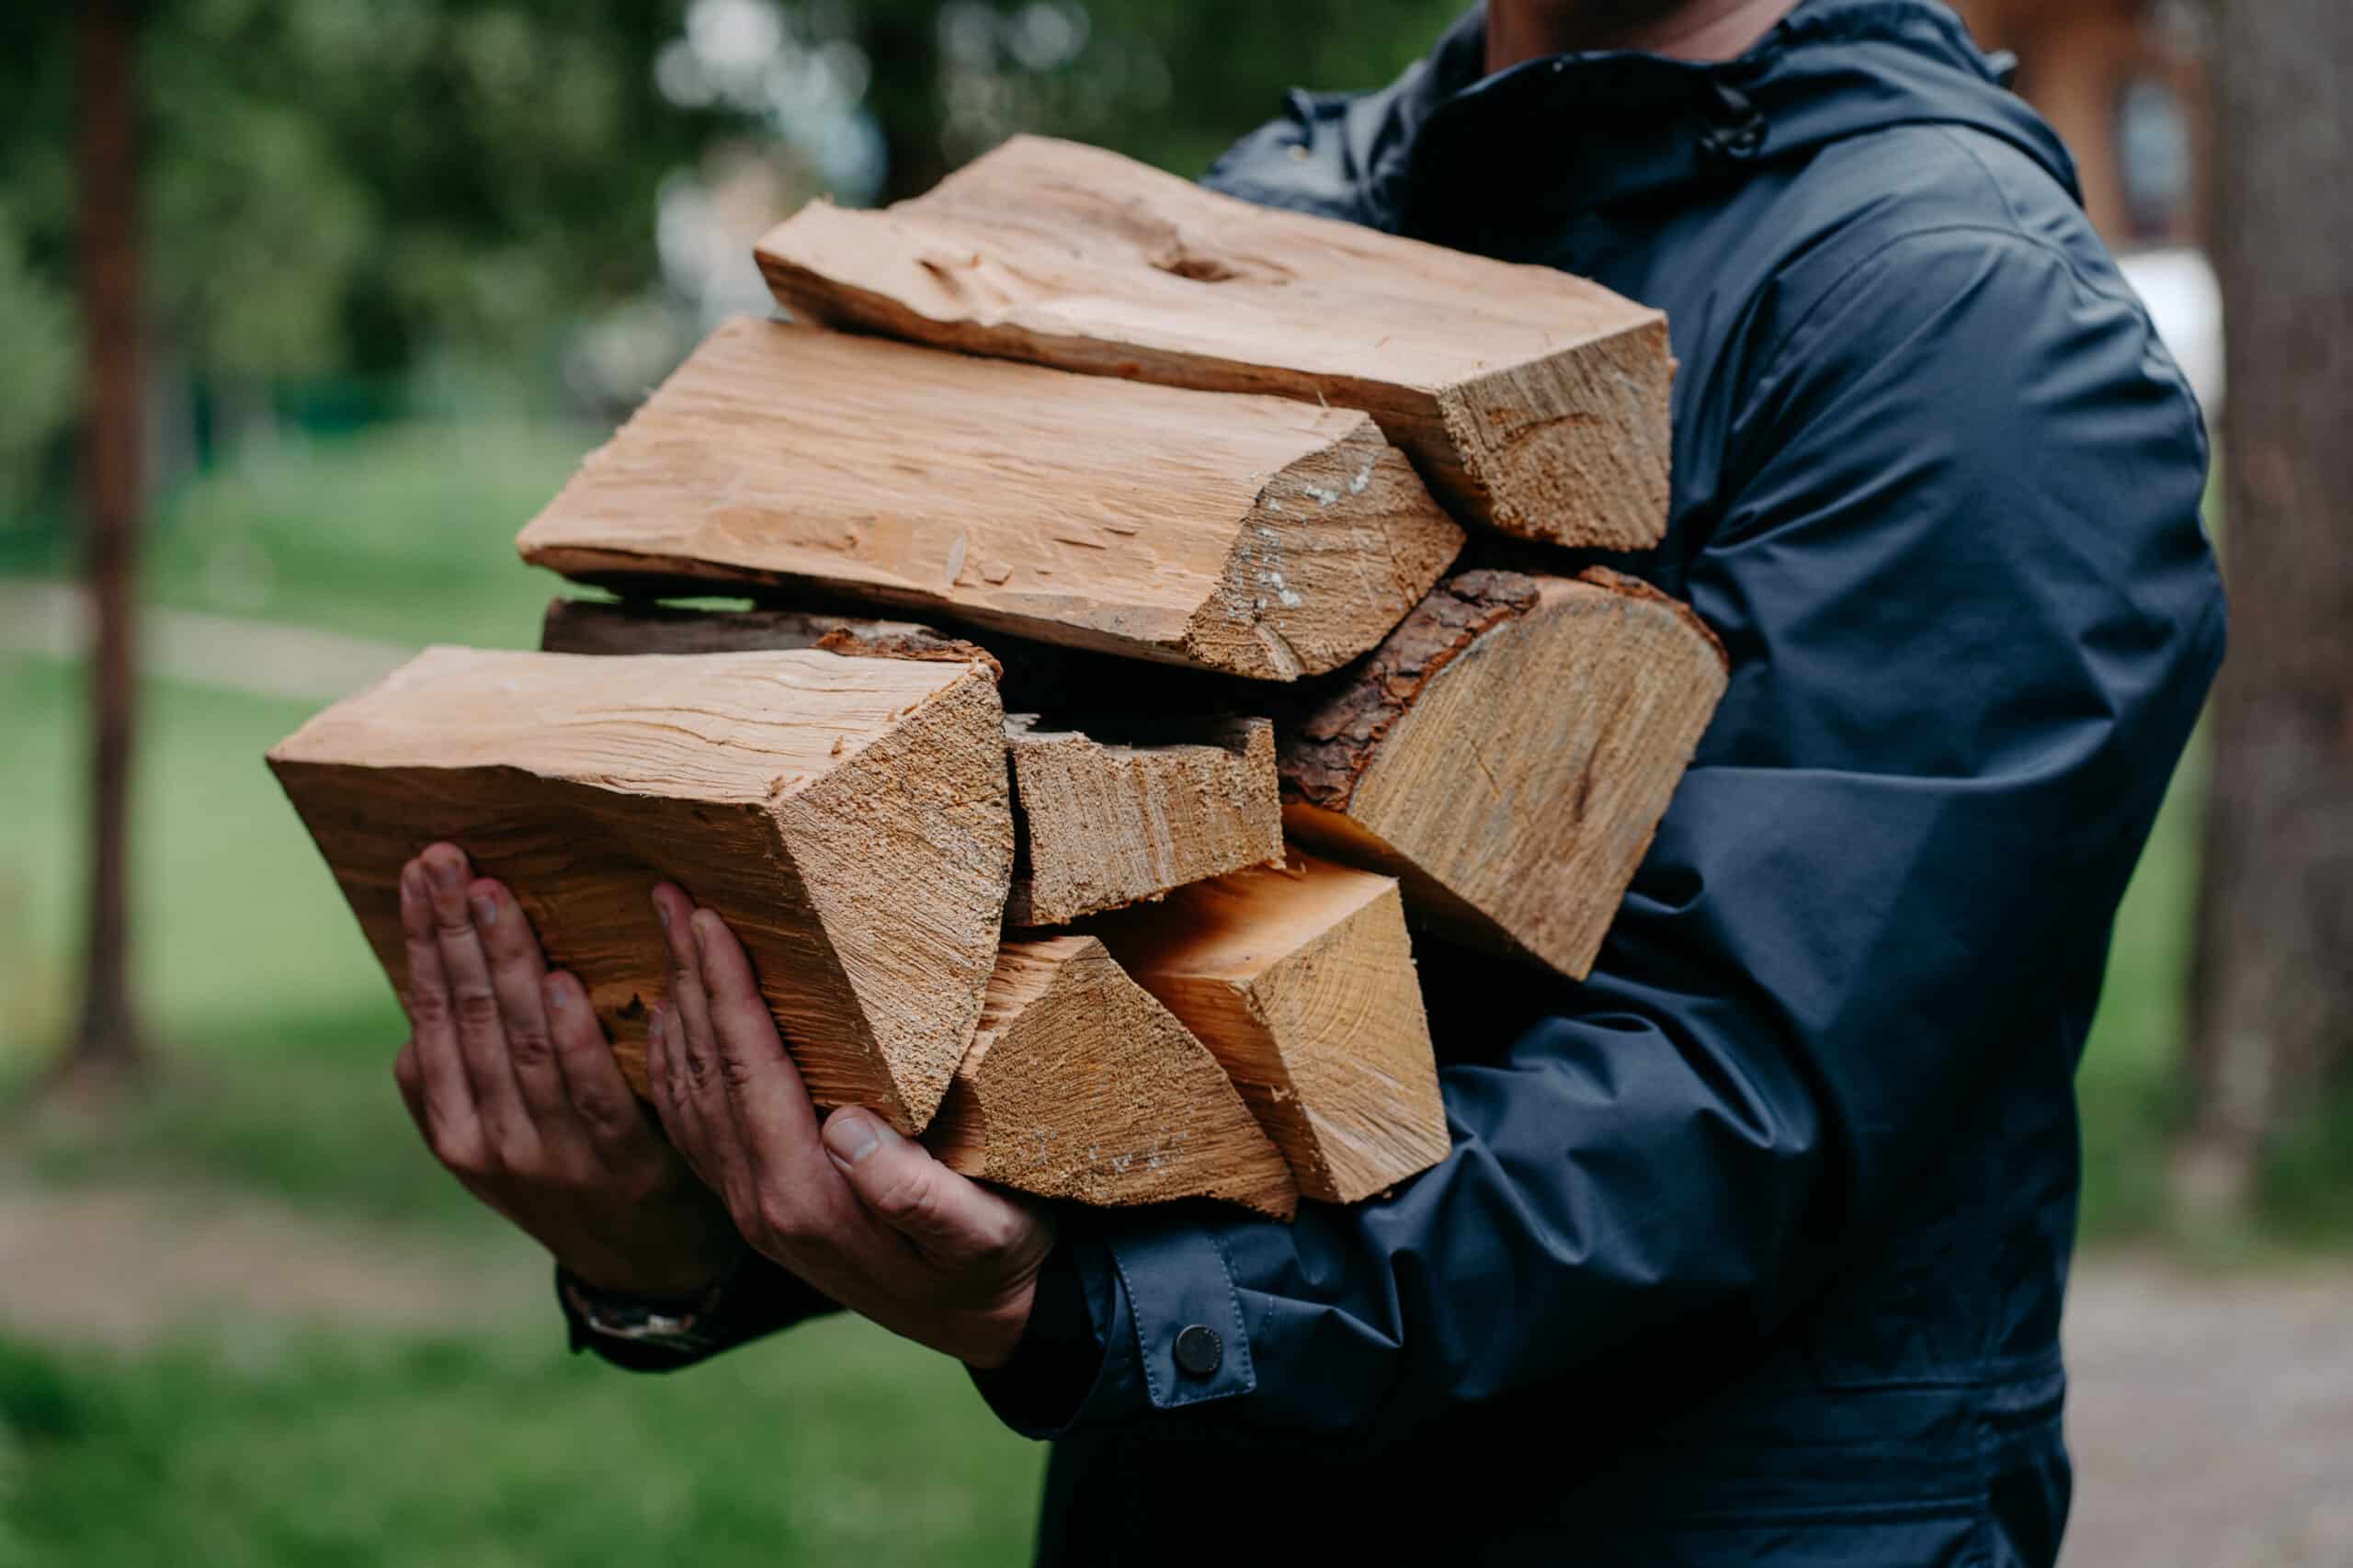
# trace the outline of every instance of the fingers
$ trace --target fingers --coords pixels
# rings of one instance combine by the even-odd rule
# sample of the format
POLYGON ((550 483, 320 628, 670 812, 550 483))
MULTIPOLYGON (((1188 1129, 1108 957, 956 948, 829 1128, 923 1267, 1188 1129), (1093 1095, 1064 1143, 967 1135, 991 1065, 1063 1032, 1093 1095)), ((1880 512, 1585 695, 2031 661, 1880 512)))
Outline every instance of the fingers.
POLYGON ((435 844, 420 855, 431 903, 433 934, 455 1017, 460 1058, 483 1128, 502 1160, 516 1164, 527 1162, 535 1139, 509 1058, 501 1006, 466 897, 470 868, 463 852, 449 844, 435 844))
POLYGON ((699 1090, 717 1074, 717 1060, 690 924, 694 905, 676 885, 665 882, 654 889, 653 901, 669 960, 670 1006, 681 1026, 667 1041, 689 1085, 699 1090))
POLYGON ((503 1028, 506 1058, 526 1113, 543 1137, 572 1128, 575 1121, 555 1057, 541 983, 546 973, 543 953, 520 908, 503 883, 482 878, 467 887, 466 900, 477 941, 488 964, 489 979, 503 1028))
POLYGON ((615 1059, 581 981, 564 971, 547 972, 540 981, 541 999, 555 1062, 571 1110, 596 1148, 608 1159, 635 1152, 651 1131, 645 1115, 615 1059))
POLYGON ((436 1153, 447 1163, 469 1163, 478 1155, 481 1131, 474 1098, 460 1056, 455 1029, 454 1006, 441 960, 422 861, 413 859, 404 867, 400 883, 400 902, 409 981, 404 1001, 415 1032, 405 1052, 414 1062, 421 1096, 421 1124, 436 1153))
POLYGON ((824 1148, 870 1213, 934 1256, 971 1261, 1013 1253, 1036 1224, 1026 1210, 945 1167, 919 1144, 902 1136, 871 1112, 857 1107, 834 1111, 823 1127, 824 1148))
POLYGON ((803 1165, 813 1157, 817 1133, 816 1115, 797 1070, 785 1051, 772 1014, 758 990, 753 969, 741 945, 721 916, 707 909, 695 909, 688 923, 712 1028, 720 1079, 729 1091, 756 1166, 785 1162, 803 1165))
POLYGON ((397 1087, 410 1116, 421 1133, 430 1138, 431 1131, 426 1119, 422 1070, 418 1061, 415 1039, 413 1035, 395 1056, 392 1069, 397 1087))

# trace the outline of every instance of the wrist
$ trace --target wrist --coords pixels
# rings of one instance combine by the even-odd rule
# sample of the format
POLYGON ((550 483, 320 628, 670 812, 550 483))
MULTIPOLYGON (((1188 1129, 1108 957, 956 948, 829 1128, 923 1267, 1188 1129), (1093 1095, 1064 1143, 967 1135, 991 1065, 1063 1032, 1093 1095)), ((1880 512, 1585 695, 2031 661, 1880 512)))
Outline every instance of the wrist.
POLYGON ((1011 1360, 1022 1342, 1032 1315, 1036 1295, 1036 1277, 1034 1273, 1017 1287, 1001 1304, 982 1315, 972 1349, 959 1353, 959 1359, 974 1371, 992 1371, 1002 1368, 1011 1360))

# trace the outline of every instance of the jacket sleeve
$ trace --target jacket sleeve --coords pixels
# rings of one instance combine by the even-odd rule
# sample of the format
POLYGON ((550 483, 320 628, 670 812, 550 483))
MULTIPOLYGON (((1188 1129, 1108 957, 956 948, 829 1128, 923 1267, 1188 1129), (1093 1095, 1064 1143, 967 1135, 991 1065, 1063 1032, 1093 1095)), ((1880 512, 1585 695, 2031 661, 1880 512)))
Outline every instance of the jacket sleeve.
MULTIPOLYGON (((1052 1420, 983 1387, 1011 1424, 1035 1437, 1180 1419, 1190 1429, 1343 1452, 1378 1447, 1461 1408, 1597 1366, 1637 1375, 1672 1337, 1651 1331, 1699 1316, 1735 1347, 1775 1333, 1820 1287, 1829 1262, 1932 1155, 1957 1099, 1997 1088, 2007 1051, 2048 1049, 2053 1030, 2018 1028, 2067 966, 2097 965, 2116 905, 2222 653, 2221 590, 2198 517, 2206 453, 2197 409, 2135 301, 2059 251, 2009 230, 1966 228, 1899 238, 1774 322, 1726 437, 1721 486, 1693 506, 1688 593, 1733 653, 1733 682, 1586 983, 1551 991, 1545 1015, 1442 1067, 1451 1153, 1386 1199, 1347 1209, 1307 1204, 1293 1226, 1197 1211, 1096 1218, 1075 1260, 1102 1348, 1085 1398, 1052 1420), (1193 1324, 1213 1329, 1224 1352, 1208 1374, 1179 1369, 1175 1341, 1193 1324)), ((1430 985, 1432 1017, 1471 1036, 1486 996, 1430 985)))

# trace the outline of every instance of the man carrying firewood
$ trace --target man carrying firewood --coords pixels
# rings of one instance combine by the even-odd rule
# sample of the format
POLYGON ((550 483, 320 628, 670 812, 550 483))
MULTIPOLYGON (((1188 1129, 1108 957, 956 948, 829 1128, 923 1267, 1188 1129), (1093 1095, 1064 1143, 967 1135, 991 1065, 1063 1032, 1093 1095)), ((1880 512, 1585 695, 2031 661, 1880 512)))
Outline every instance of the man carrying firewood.
POLYGON ((726 925, 667 886, 655 898, 675 972, 651 1031, 652 1116, 630 1096, 576 980, 549 971, 511 893, 437 846, 402 881, 414 1028, 397 1077, 434 1150, 478 1195, 551 1249, 574 1343, 632 1369, 671 1369, 838 1307, 961 1358, 1008 1424, 1054 1443, 1040 1557, 1057 1564, 1231 1561, 2050 1565, 2070 1498, 2057 1332, 2080 1177, 2072 1076, 2096 1003, 2113 914, 2223 648, 2222 598, 2199 519, 2205 437, 2186 385, 2080 211, 2067 155, 1935 0, 1490 0, 1392 87, 1356 97, 1306 95, 1218 162, 1208 182, 1230 194, 1586 276, 1668 314, 1676 358, 1672 524, 1658 548, 1612 561, 1694 605, 1732 654, 1731 685, 1586 983, 1424 947, 1423 987, 1439 1045, 1452 1150, 1438 1166, 1361 1206, 1303 1205, 1293 1225, 1218 1209, 1051 1212, 961 1178, 862 1109, 816 1116, 726 925))

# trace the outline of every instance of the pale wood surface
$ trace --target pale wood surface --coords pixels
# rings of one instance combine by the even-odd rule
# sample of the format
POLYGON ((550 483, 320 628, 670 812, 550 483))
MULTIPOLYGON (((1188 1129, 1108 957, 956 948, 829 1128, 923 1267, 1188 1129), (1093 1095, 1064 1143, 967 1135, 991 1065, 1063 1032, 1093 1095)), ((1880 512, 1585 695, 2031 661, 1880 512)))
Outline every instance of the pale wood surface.
POLYGON ((1042 728, 1034 715, 1014 715, 1006 722, 1021 849, 1006 916, 1016 926, 1058 926, 1091 914, 1154 898, 1183 884, 1284 857, 1272 722, 1263 718, 1163 722, 1128 744, 1072 731, 1042 728))
POLYGON ((793 585, 1055 642, 1277 681, 1332 668, 1377 643, 1438 577, 1463 537, 1366 415, 1271 398, 1232 397, 1113 381, 741 318, 720 327, 521 533, 525 559, 591 581, 633 576, 793 585))
POLYGON ((1286 724, 1279 760, 1289 831, 1331 854, 1399 876, 1417 914, 1461 940, 1542 961, 1572 978, 1584 978, 1727 681, 1722 647, 1690 610, 1636 580, 1597 568, 1573 579, 1482 570, 1451 577, 1318 707, 1286 724))
POLYGON ((925 1140, 936 1154, 958 1172, 1051 1198, 1109 1207, 1203 1196, 1229 1200, 1273 1216, 1290 1218, 1296 1209, 1297 1189, 1290 1170, 1212 1056, 1165 1007, 1125 974, 1093 937, 1063 936, 1003 943, 973 1041, 925 1140))
POLYGON ((642 1089, 645 1017, 667 992, 664 951, 648 897, 665 877, 722 915, 745 945, 813 1096, 824 1105, 870 1105, 910 1131, 927 1121, 971 1040, 995 952, 1014 846, 999 701, 985 670, 965 664, 847 658, 818 651, 600 659, 431 648, 382 683, 324 711, 270 753, 271 765, 331 866, 396 988, 406 981, 396 892, 399 866, 428 843, 449 838, 514 891, 554 963, 580 975, 631 1080, 642 1089))
POLYGON ((1218 1059, 1288 1161, 1304 1196, 1344 1203, 1370 1196, 1444 1158, 1449 1144, 1430 1040, 1395 880, 1294 853, 1288 869, 1245 870, 1179 889, 1162 902, 1097 917, 1086 924, 1136 981, 1169 1007, 1218 1059))
POLYGON ((1329 220, 1249 205, 1108 152, 1063 142, 1017 136, 916 199, 874 212, 813 204, 764 236, 756 252, 775 296, 798 318, 966 350, 1181 387, 1279 395, 1370 412, 1457 512, 1523 537, 1580 546, 1636 549, 1663 537, 1668 501, 1670 356, 1664 315, 1557 269, 1498 262, 1329 220))

